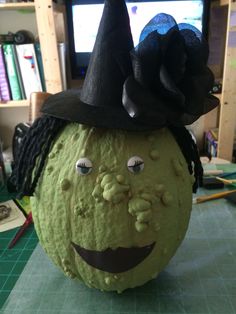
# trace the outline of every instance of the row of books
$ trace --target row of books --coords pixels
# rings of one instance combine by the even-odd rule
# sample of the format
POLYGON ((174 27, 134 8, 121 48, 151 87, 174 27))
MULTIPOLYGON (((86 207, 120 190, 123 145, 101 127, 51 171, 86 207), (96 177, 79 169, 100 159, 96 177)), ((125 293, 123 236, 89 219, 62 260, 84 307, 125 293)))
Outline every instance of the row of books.
MULTIPOLYGON (((205 152, 213 157, 217 157, 218 141, 219 128, 214 128, 212 129, 211 129, 206 132, 205 133, 205 152)), ((236 154, 236 131, 235 129, 234 142, 233 155, 235 158, 236 154)))
POLYGON ((4 44, 0 45, 0 101, 19 100, 25 99, 29 99, 31 92, 45 91, 45 83, 40 45, 39 43, 31 43, 29 44, 16 45, 12 44, 4 44))

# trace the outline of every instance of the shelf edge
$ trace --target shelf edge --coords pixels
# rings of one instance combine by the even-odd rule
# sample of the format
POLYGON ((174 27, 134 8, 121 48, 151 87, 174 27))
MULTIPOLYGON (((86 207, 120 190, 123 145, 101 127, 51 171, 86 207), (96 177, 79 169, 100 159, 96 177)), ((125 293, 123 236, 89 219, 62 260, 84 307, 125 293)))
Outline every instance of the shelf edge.
POLYGON ((13 101, 1 102, 0 100, 0 109, 3 108, 14 108, 29 107, 29 100, 21 100, 19 101, 13 101))
POLYGON ((0 6, 0 10, 13 10, 30 9, 35 9, 35 5, 34 2, 29 2, 31 3, 1 3, 0 6))

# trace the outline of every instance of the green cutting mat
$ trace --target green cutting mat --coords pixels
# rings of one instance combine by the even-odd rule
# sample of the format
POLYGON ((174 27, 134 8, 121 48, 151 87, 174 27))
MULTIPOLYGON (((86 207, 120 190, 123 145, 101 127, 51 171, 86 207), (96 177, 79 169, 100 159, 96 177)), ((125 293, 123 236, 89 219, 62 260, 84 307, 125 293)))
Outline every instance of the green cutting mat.
POLYGON ((49 260, 39 245, 34 252, 4 306, 3 313, 8 314, 59 313, 66 314, 70 313, 85 314, 120 314, 143 313, 147 314, 168 313, 176 314, 180 313, 191 314, 236 314, 236 207, 223 199, 200 204, 194 206, 187 235, 177 253, 163 272, 154 280, 139 288, 128 290, 121 294, 113 293, 103 293, 94 289, 90 289, 77 281, 66 278, 49 260))
MULTIPOLYGON (((12 249, 10 250, 7 249, 8 245, 15 235, 18 230, 18 228, 5 232, 0 233, 0 310, 14 286, 31 255, 38 242, 37 236, 32 225, 26 231, 22 237, 12 249)), ((9 194, 6 188, 0 188, 0 202, 4 202, 15 197, 15 194, 9 194)))
POLYGON ((11 250, 7 249, 8 245, 16 233, 18 228, 6 232, 0 233, 0 310, 14 286, 27 262, 29 259, 38 242, 37 236, 32 225, 27 229, 22 237, 17 243, 11 250))

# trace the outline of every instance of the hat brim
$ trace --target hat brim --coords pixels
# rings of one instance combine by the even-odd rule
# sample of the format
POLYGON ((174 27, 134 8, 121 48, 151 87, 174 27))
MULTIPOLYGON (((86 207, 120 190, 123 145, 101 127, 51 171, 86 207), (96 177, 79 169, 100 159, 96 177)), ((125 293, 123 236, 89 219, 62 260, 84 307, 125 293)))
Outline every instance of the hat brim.
POLYGON ((64 91, 53 95, 47 98, 41 109, 41 113, 48 115, 64 120, 71 122, 75 122, 93 127, 116 129, 120 129, 134 131, 141 131, 158 129, 163 127, 163 125, 157 126, 142 124, 129 116, 128 112, 124 108, 122 105, 119 107, 114 107, 102 106, 96 106, 87 104, 81 101, 80 96, 80 90, 76 89, 72 89, 70 90, 64 91))

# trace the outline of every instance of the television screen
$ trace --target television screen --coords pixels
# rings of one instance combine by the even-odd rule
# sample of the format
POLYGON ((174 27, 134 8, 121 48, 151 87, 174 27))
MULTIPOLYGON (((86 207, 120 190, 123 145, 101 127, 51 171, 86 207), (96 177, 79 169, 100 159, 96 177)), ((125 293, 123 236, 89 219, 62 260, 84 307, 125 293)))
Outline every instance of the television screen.
MULTIPOLYGON (((76 0, 72 1, 68 1, 67 9, 69 25, 69 36, 70 52, 72 68, 72 78, 82 77, 85 75, 89 60, 90 55, 93 49, 97 33, 103 10, 104 1, 100 0, 76 0)), ((139 43, 142 30, 149 21, 158 13, 166 13, 172 15, 175 19, 177 23, 188 23, 193 25, 205 34, 206 28, 206 0, 151 0, 142 0, 134 1, 127 1, 127 7, 130 19, 131 30, 135 47, 139 43)))

